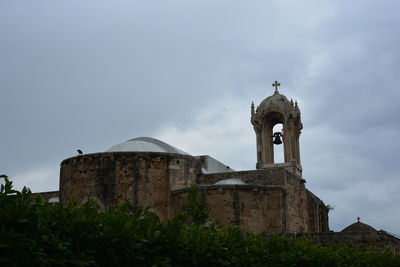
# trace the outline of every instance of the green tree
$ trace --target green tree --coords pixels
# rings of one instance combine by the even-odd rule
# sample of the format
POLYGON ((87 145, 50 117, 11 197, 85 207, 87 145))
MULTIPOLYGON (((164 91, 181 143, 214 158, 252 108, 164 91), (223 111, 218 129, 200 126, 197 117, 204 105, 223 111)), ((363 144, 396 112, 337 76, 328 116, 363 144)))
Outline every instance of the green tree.
MULTIPOLYGON (((74 203, 59 204, 46 202, 39 198, 34 199, 29 189, 25 188, 20 192, 12 189, 12 183, 6 175, 1 175, 4 181, 0 189, 0 266, 207 266, 358 266, 400 266, 400 257, 388 251, 377 252, 367 248, 357 248, 346 246, 335 246, 321 247, 307 239, 297 239, 281 235, 251 234, 234 227, 224 227, 216 224, 204 225, 198 224, 186 225, 184 216, 179 216, 169 221, 162 222, 153 214, 145 210, 134 210, 131 205, 127 204, 99 213, 93 201, 81 206, 74 203)), ((192 201, 195 208, 193 214, 198 222, 204 222, 209 209, 196 189, 192 189, 192 201)))
POLYGON ((204 196, 200 194, 200 193, 196 185, 192 185, 189 190, 188 195, 188 200, 187 213, 191 218, 192 216, 193 223, 197 225, 201 225, 205 224, 209 216, 211 209, 208 204, 204 196))

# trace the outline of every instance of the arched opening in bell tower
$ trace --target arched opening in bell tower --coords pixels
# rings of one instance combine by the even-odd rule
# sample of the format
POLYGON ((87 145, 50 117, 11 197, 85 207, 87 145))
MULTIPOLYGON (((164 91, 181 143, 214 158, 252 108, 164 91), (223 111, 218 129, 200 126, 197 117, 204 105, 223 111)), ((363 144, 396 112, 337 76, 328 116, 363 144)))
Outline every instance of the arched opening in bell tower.
MULTIPOLYGON (((274 162, 272 163, 284 163, 284 148, 283 143, 282 144, 275 144, 273 145, 274 155, 274 162)), ((275 125, 274 124, 272 132, 275 133, 277 133, 278 132, 283 134, 283 124, 281 123, 279 123, 275 125)), ((283 138, 281 136, 280 138, 282 141, 283 142, 283 138)))
MULTIPOLYGON (((260 137, 260 144, 259 148, 261 152, 261 162, 265 164, 273 164, 277 162, 274 153, 274 146, 276 146, 273 141, 274 141, 274 129, 275 125, 281 125, 284 121, 284 116, 279 112, 269 112, 263 117, 262 122, 262 127, 260 137)), ((284 149, 280 155, 284 154, 284 149)), ((277 150, 277 151, 279 155, 279 151, 277 150)))
POLYGON ((299 137, 301 133, 302 126, 300 112, 297 102, 289 101, 285 96, 280 94, 277 90, 278 82, 274 83, 275 90, 274 94, 268 97, 261 102, 259 106, 255 107, 253 103, 251 106, 251 122, 256 133, 257 155, 256 169, 268 168, 271 164, 282 163, 287 163, 300 165, 300 158, 299 137))

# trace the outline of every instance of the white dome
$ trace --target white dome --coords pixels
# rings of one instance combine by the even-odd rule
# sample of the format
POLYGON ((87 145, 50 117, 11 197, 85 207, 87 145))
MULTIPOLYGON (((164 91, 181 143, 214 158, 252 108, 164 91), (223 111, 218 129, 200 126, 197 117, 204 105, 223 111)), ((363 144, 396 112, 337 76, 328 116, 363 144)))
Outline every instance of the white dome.
POLYGON ((116 145, 106 150, 105 152, 151 152, 172 153, 177 154, 190 155, 189 154, 181 150, 161 141, 160 140, 148 137, 138 137, 116 145))
POLYGON ((219 181, 214 184, 216 185, 245 185, 246 183, 239 178, 230 178, 228 179, 224 179, 219 181))

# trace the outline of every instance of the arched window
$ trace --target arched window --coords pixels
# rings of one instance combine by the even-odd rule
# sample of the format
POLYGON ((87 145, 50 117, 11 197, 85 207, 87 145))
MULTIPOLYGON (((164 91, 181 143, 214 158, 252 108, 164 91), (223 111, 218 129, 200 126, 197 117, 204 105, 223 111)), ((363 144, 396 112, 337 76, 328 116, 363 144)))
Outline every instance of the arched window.
MULTIPOLYGON (((283 163, 284 161, 284 148, 283 144, 277 145, 274 144, 273 148, 274 150, 274 163, 283 163)), ((279 123, 273 127, 273 133, 274 133, 278 132, 283 133, 283 124, 279 123)), ((281 136, 281 140, 283 141, 283 139, 281 136)))

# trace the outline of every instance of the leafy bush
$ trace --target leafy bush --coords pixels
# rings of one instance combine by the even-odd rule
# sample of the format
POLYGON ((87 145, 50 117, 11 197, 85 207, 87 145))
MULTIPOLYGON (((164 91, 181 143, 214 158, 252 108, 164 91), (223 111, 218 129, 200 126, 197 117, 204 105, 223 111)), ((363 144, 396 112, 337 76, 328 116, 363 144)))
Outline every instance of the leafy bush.
POLYGON ((400 266, 400 257, 386 251, 378 252, 344 246, 338 247, 320 247, 305 239, 297 240, 283 236, 274 236, 267 238, 265 234, 255 235, 243 232, 237 228, 226 228, 214 224, 207 226, 199 224, 185 225, 186 215, 180 214, 172 220, 161 223, 155 215, 145 210, 133 210, 129 204, 101 213, 97 212, 95 203, 88 203, 81 207, 75 203, 61 204, 49 203, 38 198, 34 200, 29 189, 24 188, 21 192, 12 189, 12 183, 3 175, 5 182, 0 191, 0 266, 206 266, 332 266, 400 266))

